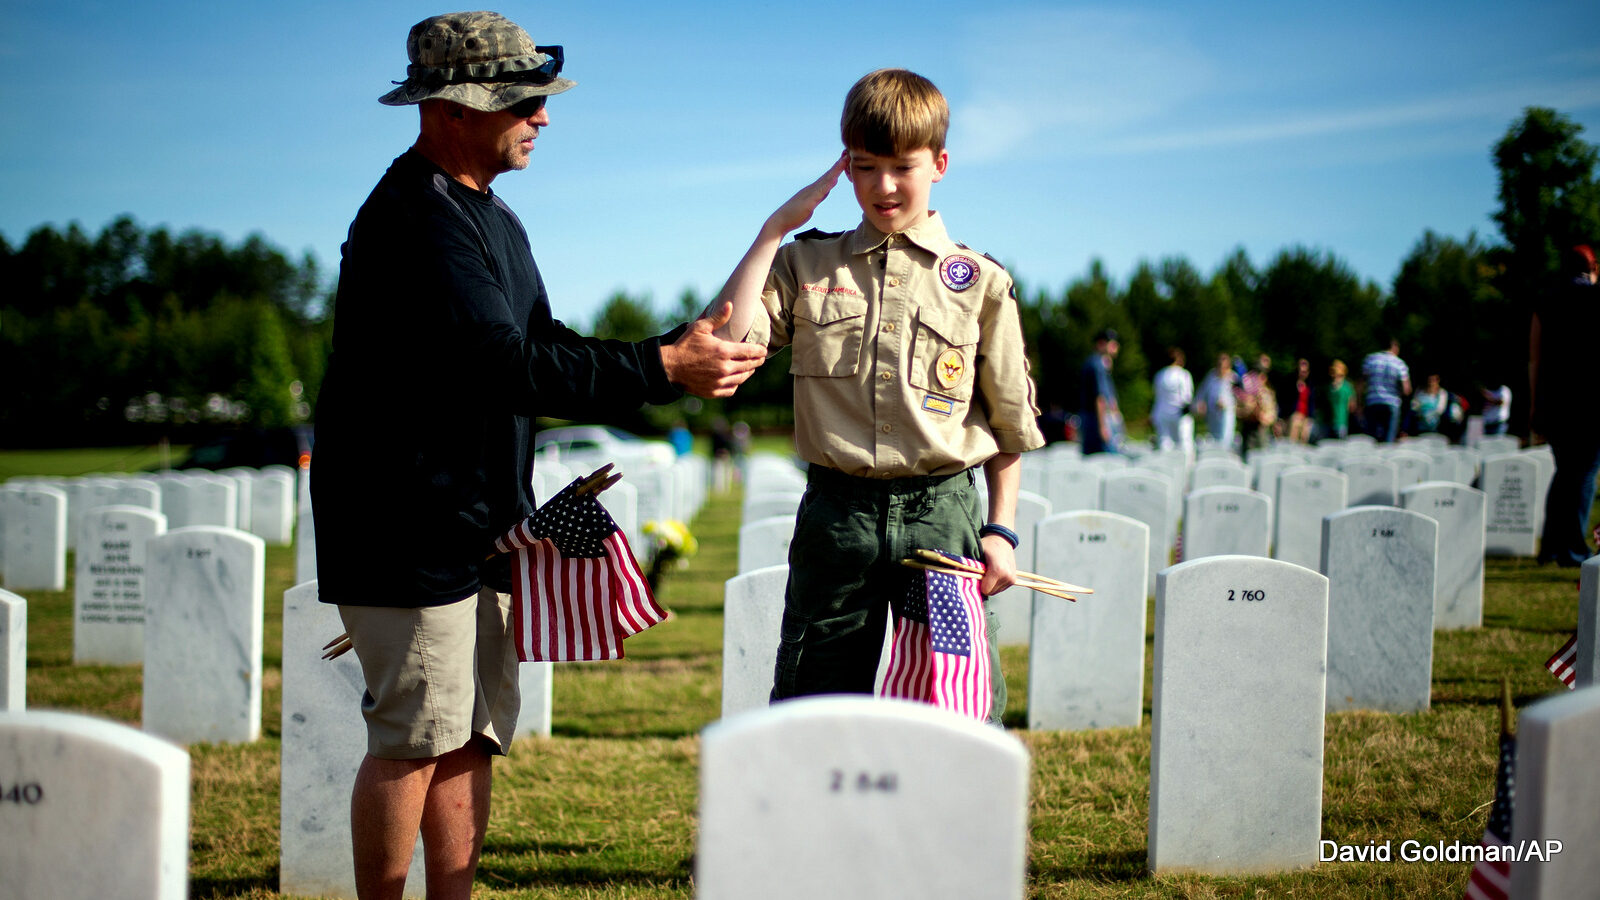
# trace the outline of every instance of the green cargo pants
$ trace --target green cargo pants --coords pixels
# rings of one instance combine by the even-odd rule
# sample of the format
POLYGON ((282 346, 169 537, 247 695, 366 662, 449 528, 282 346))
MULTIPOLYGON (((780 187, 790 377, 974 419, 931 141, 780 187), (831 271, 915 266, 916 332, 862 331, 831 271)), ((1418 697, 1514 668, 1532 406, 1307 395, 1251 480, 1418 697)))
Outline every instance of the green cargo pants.
MULTIPOLYGON (((879 479, 848 476, 830 468, 812 465, 788 555, 790 570, 771 700, 832 693, 873 693, 891 601, 904 595, 911 580, 924 574, 900 564, 915 549, 943 549, 981 562, 980 501, 971 470, 953 475, 879 479)), ((997 619, 985 602, 993 698, 990 722, 999 725, 1006 702, 1006 687, 1000 667, 997 619)))

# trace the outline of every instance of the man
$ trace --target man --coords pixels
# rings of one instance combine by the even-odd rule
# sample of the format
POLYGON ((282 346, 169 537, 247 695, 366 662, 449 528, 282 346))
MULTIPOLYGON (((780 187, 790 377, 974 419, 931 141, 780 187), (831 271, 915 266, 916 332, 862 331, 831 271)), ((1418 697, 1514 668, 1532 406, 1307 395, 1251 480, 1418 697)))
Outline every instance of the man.
POLYGON ((1362 373, 1366 383, 1364 398, 1364 412, 1369 434, 1379 442, 1393 443, 1398 435, 1403 398, 1412 392, 1408 366, 1398 357, 1399 341, 1391 337, 1387 350, 1370 353, 1363 361, 1362 373))
POLYGON ((1600 266, 1590 245, 1572 246, 1565 255, 1562 276, 1537 306, 1531 321, 1529 355, 1530 417, 1533 432, 1549 441, 1556 467, 1547 495, 1538 561, 1576 568, 1592 554, 1587 539, 1600 466, 1600 420, 1592 409, 1592 370, 1587 354, 1600 323, 1600 266))
POLYGON ((493 540, 531 511, 531 416, 586 417, 674 400, 683 391, 725 397, 762 361, 762 348, 721 341, 710 333, 721 321, 704 320, 667 337, 636 343, 585 339, 554 320, 522 223, 489 188, 498 174, 527 167, 537 136, 551 121, 546 98, 570 89, 560 47, 537 47, 523 29, 492 12, 431 17, 410 30, 407 79, 379 102, 420 107, 418 141, 389 168, 357 215, 343 249, 332 358, 319 402, 314 500, 321 600, 338 604, 365 677, 368 750, 353 788, 352 825, 357 893, 362 899, 400 897, 418 831, 423 838, 429 898, 468 897, 489 814, 491 756, 506 752, 518 710, 517 663, 509 633, 509 573, 503 556, 485 561, 493 540))
POLYGON ((1104 328, 1095 335, 1095 351, 1086 359, 1080 372, 1080 390, 1081 450, 1084 455, 1103 452, 1117 452, 1121 423, 1115 388, 1111 374, 1114 360, 1120 349, 1117 332, 1110 328, 1104 328))

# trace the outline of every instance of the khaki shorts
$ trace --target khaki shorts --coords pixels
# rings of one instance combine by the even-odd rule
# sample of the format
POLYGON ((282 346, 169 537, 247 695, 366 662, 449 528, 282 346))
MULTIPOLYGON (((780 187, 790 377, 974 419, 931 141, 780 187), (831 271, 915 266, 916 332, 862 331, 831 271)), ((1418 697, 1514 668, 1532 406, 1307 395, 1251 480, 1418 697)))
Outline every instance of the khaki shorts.
POLYGON ((439 756, 465 746, 475 734, 487 739, 493 751, 504 755, 512 739, 520 706, 517 657, 511 636, 511 597, 486 588, 479 593, 443 606, 405 609, 340 605, 340 614, 361 665, 366 685, 361 707, 368 731, 368 753, 383 759, 420 759, 439 756))

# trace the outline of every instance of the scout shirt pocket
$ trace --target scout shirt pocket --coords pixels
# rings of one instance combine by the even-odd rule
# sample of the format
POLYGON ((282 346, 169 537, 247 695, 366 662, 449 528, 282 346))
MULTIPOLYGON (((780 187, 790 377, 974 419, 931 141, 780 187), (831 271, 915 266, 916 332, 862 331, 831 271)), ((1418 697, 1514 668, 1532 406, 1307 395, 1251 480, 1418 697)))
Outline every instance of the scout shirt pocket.
POLYGON ((802 290, 793 305, 793 337, 791 345, 791 373, 798 376, 838 377, 854 375, 859 369, 867 309, 867 299, 854 292, 802 290))
POLYGON ((979 332, 977 319, 963 310, 923 306, 918 309, 909 382, 915 388, 963 402, 971 400, 974 379, 979 332))

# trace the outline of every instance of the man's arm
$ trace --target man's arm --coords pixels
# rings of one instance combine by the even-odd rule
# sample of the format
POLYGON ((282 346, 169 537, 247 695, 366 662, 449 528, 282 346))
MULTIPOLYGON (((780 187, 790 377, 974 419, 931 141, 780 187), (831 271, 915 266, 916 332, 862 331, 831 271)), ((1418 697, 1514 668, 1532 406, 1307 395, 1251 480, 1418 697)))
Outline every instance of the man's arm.
MULTIPOLYGON (((987 522, 1014 530, 1017 494, 1020 484, 1020 453, 998 453, 984 463, 984 472, 989 494, 987 522)), ((997 535, 985 535, 981 540, 985 570, 979 589, 986 597, 1010 587, 1014 583, 1017 570, 1015 551, 1005 539, 997 535)))
POLYGON ((789 232, 805 224, 836 184, 848 161, 847 155, 842 154, 832 167, 820 178, 796 194, 769 217, 758 232, 758 236, 732 273, 710 308, 731 307, 731 312, 719 322, 714 331, 715 336, 727 340, 735 340, 748 334, 752 322, 761 311, 760 296, 778 249, 789 232))

